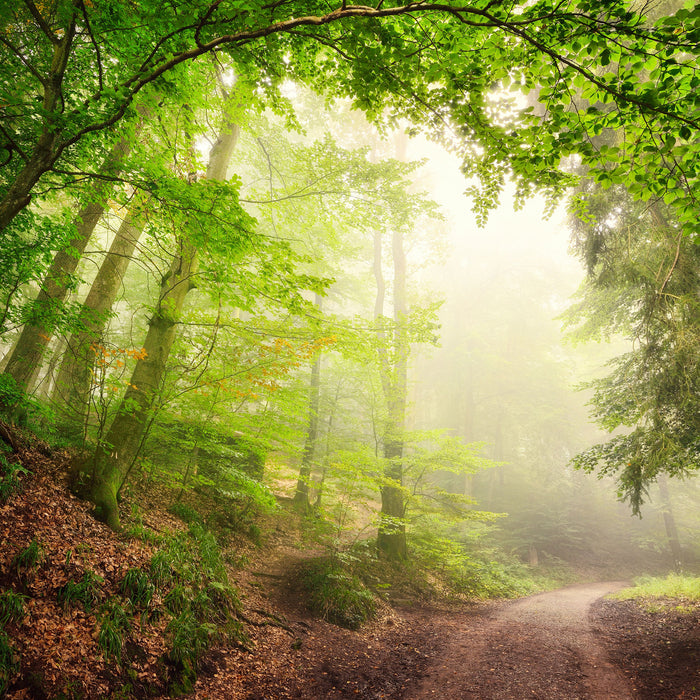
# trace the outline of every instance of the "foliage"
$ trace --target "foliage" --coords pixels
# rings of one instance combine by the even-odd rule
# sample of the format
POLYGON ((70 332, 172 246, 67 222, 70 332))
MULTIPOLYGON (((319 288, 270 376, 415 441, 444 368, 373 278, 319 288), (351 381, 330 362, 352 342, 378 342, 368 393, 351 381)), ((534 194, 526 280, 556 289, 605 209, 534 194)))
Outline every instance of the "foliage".
POLYGON ((511 598, 529 594, 553 584, 525 565, 517 558, 487 543, 485 536, 487 532, 483 528, 447 526, 441 519, 431 519, 409 534, 409 546, 415 565, 424 575, 436 582, 438 588, 452 596, 470 599, 511 598))
POLYGON ((10 643, 11 641, 9 635, 2 629, 0 629, 0 694, 4 695, 8 687, 11 678, 19 671, 20 663, 17 653, 10 643))
POLYGON ((133 608, 147 609, 155 593, 155 588, 148 573, 142 569, 133 568, 128 570, 119 585, 119 592, 129 601, 133 608))
POLYGON ((664 474, 681 478, 700 470, 700 445, 698 435, 698 324, 700 313, 697 297, 699 286, 697 246, 679 232, 680 224, 666 206, 658 202, 646 207, 632 201, 629 192, 620 187, 605 191, 589 184, 581 190, 596 212, 596 221, 577 219, 575 250, 588 264, 588 279, 582 294, 583 301, 571 308, 566 318, 576 339, 588 339, 617 333, 632 343, 632 348, 609 362, 607 375, 586 385, 593 390, 591 413, 598 424, 613 435, 607 442, 598 444, 574 457, 574 465, 586 471, 616 476, 619 496, 630 502, 633 512, 639 514, 650 484, 664 474))
POLYGON ((236 641, 244 640, 245 634, 235 617, 240 607, 237 592, 229 583, 220 548, 213 533, 200 522, 193 519, 187 532, 174 533, 162 539, 159 550, 153 555, 148 574, 141 572, 133 577, 133 586, 136 596, 152 595, 152 585, 159 589, 164 607, 172 617, 167 626, 170 643, 168 657, 178 671, 171 685, 172 691, 189 689, 196 679, 197 665, 200 656, 214 640, 224 638, 236 641))
POLYGON ((121 655, 124 643, 124 638, 130 629, 131 625, 127 612, 117 601, 111 600, 103 607, 99 630, 97 637, 97 642, 104 653, 106 658, 121 663, 121 655))
MULTIPOLYGON (((106 11, 94 6, 78 12, 66 0, 59 3, 47 22, 18 5, 8 19, 7 86, 3 99, 11 116, 3 146, 3 162, 8 171, 6 190, 23 175, 29 190, 46 171, 61 184, 68 183, 66 161, 103 149, 111 126, 133 113, 132 102, 161 91, 167 94, 190 86, 184 63, 216 50, 229 57, 274 105, 281 102, 276 88, 283 77, 294 78, 337 96, 348 96, 374 120, 385 124, 406 118, 435 137, 441 137, 461 153, 465 170, 482 177, 477 212, 492 206, 508 173, 519 182, 519 196, 529 196, 535 182, 554 197, 568 181, 555 170, 561 158, 578 153, 602 184, 627 181, 639 197, 667 197, 679 214, 685 233, 693 232, 695 135, 696 81, 695 47, 700 14, 692 3, 657 21, 635 14, 628 3, 601 3, 583 0, 562 6, 549 0, 463 6, 399 5, 328 10, 303 0, 273 8, 253 3, 242 13, 235 2, 193 2, 183 14, 148 2, 135 9, 120 2, 106 11), (608 128, 625 134, 625 143, 598 149, 591 139, 608 128), (515 97, 535 89, 545 110, 524 109, 515 97), (36 143, 45 141, 49 156, 25 163, 20 155, 37 152, 36 143), (52 90, 42 92, 51 75, 52 90), (126 13, 134 20, 124 30, 126 13), (43 94, 41 103, 31 97, 43 94)), ((7 194, 3 225, 26 206, 28 191, 18 185, 7 194)))
POLYGON ((195 682, 197 664, 202 654, 218 637, 218 629, 214 624, 198 622, 192 612, 186 610, 169 623, 167 630, 171 638, 171 649, 169 656, 179 670, 178 678, 171 686, 171 692, 178 694, 191 691, 195 682))
POLYGON ((37 539, 33 538, 27 547, 16 554, 13 558, 12 565, 19 570, 24 570, 28 571, 37 567, 44 559, 44 549, 37 539))
POLYGON ((358 576, 352 572, 341 558, 335 557, 316 560, 305 566, 301 573, 301 584, 308 597, 307 601, 311 610, 329 622, 351 629, 357 629, 366 621, 372 618, 376 610, 376 602, 374 596, 363 584, 358 576))
POLYGON ((14 495, 20 492, 23 486, 20 477, 25 476, 29 474, 28 470, 18 463, 8 461, 4 455, 0 453, 0 502, 5 502, 14 495))
POLYGON ((184 523, 189 524, 196 523, 200 525, 204 525, 204 519, 197 509, 189 505, 179 502, 174 502, 168 509, 169 512, 181 519, 184 523))

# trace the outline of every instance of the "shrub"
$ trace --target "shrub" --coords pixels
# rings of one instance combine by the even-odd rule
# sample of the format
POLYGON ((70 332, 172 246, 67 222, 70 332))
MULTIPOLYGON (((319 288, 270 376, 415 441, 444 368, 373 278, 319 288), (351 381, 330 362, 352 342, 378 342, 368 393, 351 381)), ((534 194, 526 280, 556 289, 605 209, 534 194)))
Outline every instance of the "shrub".
POLYGON ((365 587, 357 576, 345 570, 337 559, 322 559, 314 562, 306 567, 302 573, 302 585, 309 596, 308 602, 311 610, 329 622, 351 629, 356 629, 376 613, 376 601, 372 593, 365 587))

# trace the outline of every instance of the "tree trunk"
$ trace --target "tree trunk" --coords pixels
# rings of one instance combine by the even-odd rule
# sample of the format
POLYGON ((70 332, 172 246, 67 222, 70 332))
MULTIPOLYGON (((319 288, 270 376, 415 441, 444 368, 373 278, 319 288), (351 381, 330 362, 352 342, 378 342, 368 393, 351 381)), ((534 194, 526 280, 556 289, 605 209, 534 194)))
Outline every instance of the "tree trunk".
MULTIPOLYGON (((32 314, 25 324, 7 362, 4 372, 12 377, 17 385, 25 392, 30 391, 40 368, 42 358, 52 334, 63 304, 72 286, 72 279, 80 259, 91 236, 105 209, 108 197, 114 185, 111 180, 97 178, 88 203, 83 207, 75 219, 76 234, 66 249, 56 254, 48 270, 38 295, 33 304, 32 314)), ((130 143, 122 138, 113 148, 100 169, 100 174, 113 176, 117 174, 130 149, 130 143)))
POLYGON ((408 346, 405 327, 407 312, 406 287, 406 261, 403 246, 403 232, 395 230, 392 237, 392 248, 394 267, 394 367, 385 366, 384 371, 388 373, 388 380, 384 383, 390 387, 390 392, 386 397, 388 409, 388 418, 384 444, 384 456, 386 461, 385 476, 388 480, 381 489, 382 504, 377 544, 380 551, 390 559, 407 559, 407 547, 405 527, 403 520, 405 516, 405 505, 402 486, 403 476, 402 460, 404 447, 404 434, 406 410, 408 346))
MULTIPOLYGON (((197 268, 197 251, 189 244, 181 242, 179 252, 174 258, 169 273, 163 281, 157 306, 150 323, 144 347, 146 356, 138 360, 128 387, 107 435, 96 450, 92 492, 97 517, 116 530, 120 527, 117 496, 141 448, 149 414, 159 394, 165 375, 166 363, 176 335, 176 325, 197 268)), ((228 164, 239 135, 239 127, 226 115, 223 131, 212 148, 206 178, 220 180, 225 178, 228 164)))
POLYGON ((72 424, 83 425, 88 411, 92 369, 95 361, 95 346, 101 343, 108 317, 118 294, 125 273, 144 228, 145 220, 141 211, 143 204, 132 207, 122 222, 85 300, 80 313, 80 330, 70 338, 56 381, 53 397, 57 404, 59 412, 72 424))
MULTIPOLYGON (((314 361, 312 366, 309 390, 309 407, 308 422, 305 440, 305 445, 294 500, 295 507, 302 513, 306 513, 310 510, 309 487, 312 467, 317 445, 320 396, 321 372, 321 353, 319 352, 314 361)), ((316 293, 315 304, 320 311, 322 307, 322 297, 316 293)))
POLYGON ((672 509, 670 496, 668 488, 668 481, 665 474, 659 474, 658 479, 658 483, 662 504, 665 529, 674 564, 674 568, 678 572, 682 571, 683 561, 682 550, 674 516, 672 509))
POLYGON ((181 241, 179 252, 174 258, 169 272, 163 280, 158 304, 151 320, 144 345, 144 357, 138 360, 126 391, 109 430, 97 449, 95 461, 95 489, 93 493, 98 517, 112 527, 118 526, 117 494, 124 478, 138 455, 149 413, 161 391, 167 360, 176 335, 176 325, 197 268, 197 254, 195 249, 181 241))

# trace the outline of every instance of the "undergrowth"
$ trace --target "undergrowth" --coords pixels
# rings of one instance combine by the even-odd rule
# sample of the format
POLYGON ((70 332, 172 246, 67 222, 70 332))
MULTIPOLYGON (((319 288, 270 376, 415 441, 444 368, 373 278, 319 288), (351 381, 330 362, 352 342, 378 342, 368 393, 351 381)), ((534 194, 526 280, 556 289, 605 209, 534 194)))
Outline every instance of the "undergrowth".
POLYGON ((696 576, 672 573, 664 577, 658 577, 646 576, 635 579, 633 587, 626 588, 609 596, 617 600, 638 600, 650 613, 670 606, 683 612, 685 604, 700 604, 700 577, 696 576))
POLYGON ((22 477, 29 474, 28 470, 18 463, 9 461, 3 454, 0 454, 0 502, 5 502, 14 495, 21 492, 22 488, 22 477))
POLYGON ((196 679, 198 664, 203 654, 214 642, 223 640, 234 643, 246 641, 245 632, 237 619, 240 603, 236 590, 229 584, 220 546, 213 532, 206 528, 200 518, 192 518, 188 529, 159 538, 157 552, 152 556, 148 570, 134 569, 127 572, 119 587, 121 593, 134 609, 147 610, 157 595, 162 601, 162 612, 170 617, 166 627, 170 648, 166 660, 171 668, 169 682, 171 693, 190 693, 196 679))
POLYGON ((19 656, 11 643, 11 638, 5 630, 6 625, 19 624, 25 616, 25 606, 26 596, 18 594, 11 590, 7 590, 0 593, 0 697, 4 697, 11 679, 19 671, 20 665, 19 656))
POLYGON ((351 629, 356 629, 375 614, 377 605, 375 597, 343 559, 336 556, 316 560, 305 566, 301 575, 301 584, 307 595, 308 604, 313 613, 330 622, 351 629))

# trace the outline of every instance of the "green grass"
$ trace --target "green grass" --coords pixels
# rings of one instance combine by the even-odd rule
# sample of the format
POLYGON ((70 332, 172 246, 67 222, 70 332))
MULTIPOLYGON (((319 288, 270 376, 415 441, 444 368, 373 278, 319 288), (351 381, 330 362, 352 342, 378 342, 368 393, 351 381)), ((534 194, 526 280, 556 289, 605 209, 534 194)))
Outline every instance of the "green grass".
POLYGON ((0 502, 6 502, 13 496, 21 492, 23 485, 20 477, 28 475, 29 471, 17 463, 12 463, 8 462, 4 455, 0 455, 0 502))
POLYGON ((155 593, 155 587, 148 573, 138 568, 132 568, 127 571, 119 586, 120 593, 131 603, 132 607, 146 609, 149 605, 155 593))
POLYGON ((611 597, 618 600, 641 599, 672 599, 691 602, 700 602, 700 577, 672 573, 665 577, 642 577, 635 580, 635 585, 615 593, 611 597))
POLYGON ((8 686, 13 676, 18 672, 20 667, 18 655, 12 647, 10 638, 5 631, 0 629, 0 697, 4 697, 8 686))
POLYGON ((43 561, 44 555, 44 551, 42 546, 35 537, 26 548, 16 554, 12 561, 13 565, 19 570, 31 570, 37 567, 43 561))
POLYGON ((101 620, 97 640, 106 658, 121 663, 121 654, 124 643, 125 636, 129 631, 131 627, 129 617, 126 610, 116 601, 112 600, 107 603, 103 608, 104 615, 101 620))
POLYGON ((4 626, 8 624, 21 622, 25 614, 25 602, 27 598, 25 595, 15 593, 9 589, 0 593, 0 625, 4 626))
POLYGON ((195 523, 202 525, 204 524, 204 519, 200 513, 194 508, 180 502, 173 503, 168 509, 168 512, 179 518, 184 522, 188 524, 195 523))

